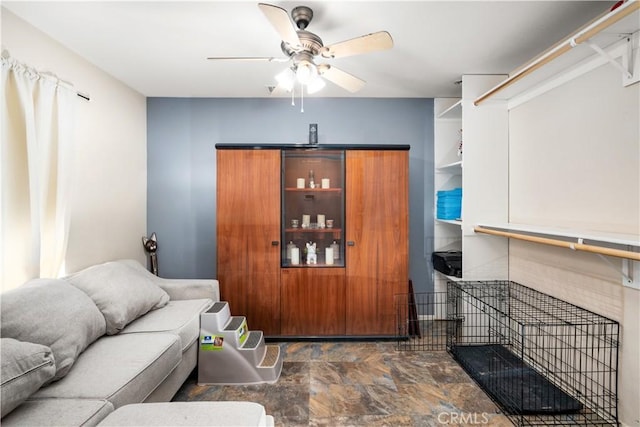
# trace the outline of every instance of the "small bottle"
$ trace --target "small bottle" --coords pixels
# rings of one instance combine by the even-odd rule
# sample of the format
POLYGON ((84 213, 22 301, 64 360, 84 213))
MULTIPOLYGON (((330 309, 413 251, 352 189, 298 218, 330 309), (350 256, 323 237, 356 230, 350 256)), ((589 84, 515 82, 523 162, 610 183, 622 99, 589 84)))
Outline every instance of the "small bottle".
POLYGON ((314 145, 318 143, 318 124, 313 123, 315 124, 309 124, 309 144, 310 144, 314 145))
POLYGON ((291 259, 292 255, 292 249, 296 247, 296 246, 291 240, 288 245, 287 243, 286 250, 286 259, 291 259))
POLYGON ((330 246, 333 250, 333 255, 334 259, 339 259, 340 257, 340 253, 339 255, 340 246, 335 242, 337 241, 333 241, 333 242, 330 246))
POLYGON ((309 172, 309 187, 313 189, 314 187, 315 189, 315 183, 314 172, 315 171, 311 170, 309 172))

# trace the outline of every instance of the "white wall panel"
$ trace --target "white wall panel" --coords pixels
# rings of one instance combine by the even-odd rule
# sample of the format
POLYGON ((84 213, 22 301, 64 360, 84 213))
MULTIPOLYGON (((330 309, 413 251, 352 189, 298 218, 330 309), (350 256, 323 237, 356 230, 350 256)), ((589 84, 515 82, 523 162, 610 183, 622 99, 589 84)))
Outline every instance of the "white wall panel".
MULTIPOLYGON (((134 91, 3 8, 2 13, 2 44, 14 58, 39 70, 52 72, 62 79, 73 83, 77 90, 90 95, 91 101, 79 101, 77 110, 75 180, 72 194, 71 225, 66 263, 66 272, 72 272, 98 262, 121 258, 133 258, 145 263, 145 256, 140 239, 146 232, 146 98, 134 91)), ((20 283, 2 284, 5 289, 20 285, 20 283)))

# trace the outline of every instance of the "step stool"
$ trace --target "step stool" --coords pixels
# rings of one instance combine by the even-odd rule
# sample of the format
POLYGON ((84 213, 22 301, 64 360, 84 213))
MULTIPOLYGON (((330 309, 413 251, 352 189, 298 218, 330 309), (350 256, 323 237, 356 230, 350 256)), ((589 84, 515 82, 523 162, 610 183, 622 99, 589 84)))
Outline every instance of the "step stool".
POLYGON ((198 360, 198 385, 220 385, 274 383, 278 380, 282 370, 283 358, 278 345, 266 345, 262 331, 249 331, 245 316, 231 316, 229 305, 226 301, 215 302, 210 309, 200 315, 200 330, 198 360))

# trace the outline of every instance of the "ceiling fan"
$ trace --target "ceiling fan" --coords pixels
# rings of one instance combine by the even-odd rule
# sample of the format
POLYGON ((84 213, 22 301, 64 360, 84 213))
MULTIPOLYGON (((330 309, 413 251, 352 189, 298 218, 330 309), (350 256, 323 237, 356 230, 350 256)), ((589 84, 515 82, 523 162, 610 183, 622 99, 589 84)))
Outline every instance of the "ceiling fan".
POLYGON ((289 62, 290 66, 275 77, 279 84, 271 90, 272 94, 291 92, 296 83, 306 87, 308 93, 313 93, 325 86, 323 78, 353 93, 358 91, 365 85, 365 81, 355 76, 326 63, 316 64, 315 59, 334 59, 393 48, 393 41, 391 35, 385 31, 376 32, 326 46, 318 35, 306 30, 313 17, 313 10, 306 6, 298 6, 291 10, 292 22, 286 10, 274 5, 259 2, 258 6, 281 38, 281 49, 285 56, 281 58, 271 57, 209 57, 208 60, 234 60, 284 62, 289 62))

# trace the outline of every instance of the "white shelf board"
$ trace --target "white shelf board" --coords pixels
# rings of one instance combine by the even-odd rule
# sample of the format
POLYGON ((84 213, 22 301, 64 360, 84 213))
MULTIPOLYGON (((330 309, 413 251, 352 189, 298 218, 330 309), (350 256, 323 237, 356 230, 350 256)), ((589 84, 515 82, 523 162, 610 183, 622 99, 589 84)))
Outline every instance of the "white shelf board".
POLYGON ((437 117, 439 119, 462 119, 462 110, 461 106, 462 100, 460 99, 449 107, 440 113, 437 117))
POLYGON ((594 51, 584 43, 577 44, 562 54, 554 58, 555 53, 571 46, 574 40, 578 40, 584 35, 604 24, 609 20, 615 19, 618 14, 622 15, 623 11, 628 8, 635 9, 632 13, 620 19, 588 39, 591 42, 606 50, 606 48, 638 31, 640 26, 640 10, 636 9, 639 0, 630 0, 615 10, 604 14, 599 18, 578 30, 568 37, 550 48, 538 56, 511 73, 509 77, 476 99, 475 104, 479 103, 479 99, 486 96, 486 100, 509 100, 556 77, 563 72, 595 55, 594 51), (532 68, 532 72, 522 76, 518 76, 521 70, 532 68), (539 66, 548 58, 552 58, 552 60, 539 66), (513 82, 500 88, 511 79, 513 82))
POLYGON ((461 227, 462 225, 462 221, 460 220, 452 220, 436 219, 436 221, 441 223, 459 226, 461 227))
POLYGON ((454 276, 447 275, 439 271, 434 269, 435 272, 446 279, 451 281, 458 282, 463 280, 463 278, 461 278, 454 276))
POLYGON ((576 239, 582 239, 585 241, 598 242, 635 247, 640 247, 640 235, 620 233, 611 233, 587 230, 580 230, 558 227, 539 226, 535 225, 508 223, 481 223, 477 226, 488 228, 510 231, 565 238, 576 239))
POLYGON ((440 171, 445 171, 461 169, 463 164, 462 160, 446 164, 439 166, 436 168, 440 171))

